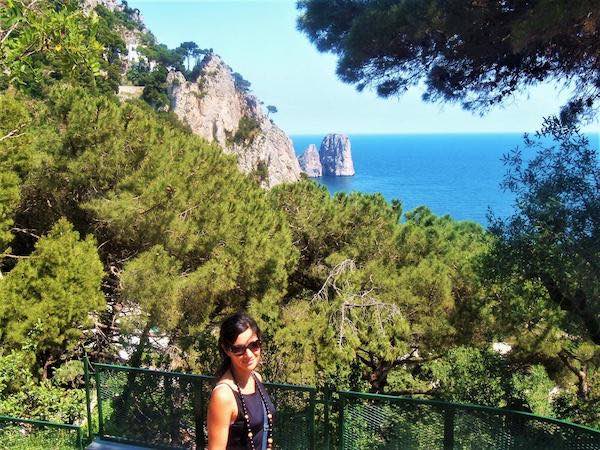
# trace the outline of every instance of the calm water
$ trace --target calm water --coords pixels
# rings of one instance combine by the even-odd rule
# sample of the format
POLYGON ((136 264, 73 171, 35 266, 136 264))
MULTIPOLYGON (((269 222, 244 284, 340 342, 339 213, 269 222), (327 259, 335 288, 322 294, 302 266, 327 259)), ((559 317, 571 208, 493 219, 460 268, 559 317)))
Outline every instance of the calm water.
MULTIPOLYGON (((381 192, 387 200, 398 199, 402 201, 404 212, 425 204, 438 215, 449 214, 455 219, 476 221, 483 225, 488 225, 486 215, 489 207, 497 216, 506 217, 512 212, 512 195, 501 190, 499 186, 506 170, 501 160, 502 155, 517 146, 522 147, 522 134, 448 134, 444 135, 350 135, 353 157, 356 173, 355 177, 323 177, 316 180, 328 187, 331 193, 342 191, 346 192, 357 191, 368 193, 381 192)), ((323 136, 292 136, 296 152, 300 155, 309 144, 314 143, 319 148, 323 136)))

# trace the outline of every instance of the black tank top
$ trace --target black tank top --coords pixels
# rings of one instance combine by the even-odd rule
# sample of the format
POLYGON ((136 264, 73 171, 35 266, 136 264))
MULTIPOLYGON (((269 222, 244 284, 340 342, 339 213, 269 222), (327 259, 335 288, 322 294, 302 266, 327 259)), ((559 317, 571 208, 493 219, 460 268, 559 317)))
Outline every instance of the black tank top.
MULTIPOLYGON (((261 397, 258 391, 259 385, 265 397, 269 411, 274 417, 275 410, 274 406, 263 384, 255 377, 255 392, 251 394, 243 394, 249 417, 250 427, 253 434, 254 449, 261 450, 263 443, 263 435, 264 413, 261 397)), ((245 422, 242 416, 242 407, 239 393, 228 384, 227 385, 233 392, 237 404, 238 414, 234 423, 230 425, 226 450, 249 450, 247 431, 245 428, 245 422)))

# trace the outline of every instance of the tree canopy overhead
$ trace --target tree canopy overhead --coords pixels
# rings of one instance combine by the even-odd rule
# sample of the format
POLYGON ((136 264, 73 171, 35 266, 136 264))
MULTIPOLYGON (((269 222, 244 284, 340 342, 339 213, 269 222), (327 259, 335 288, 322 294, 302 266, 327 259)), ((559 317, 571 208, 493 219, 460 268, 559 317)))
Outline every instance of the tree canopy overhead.
POLYGON ((384 97, 400 94, 412 85, 425 82, 424 100, 432 101, 460 102, 466 109, 483 111, 523 88, 542 81, 560 80, 578 87, 571 104, 579 109, 591 106, 600 94, 600 1, 595 0, 333 0, 302 0, 297 4, 301 13, 297 25, 321 51, 331 52, 339 56, 337 73, 344 82, 355 84, 359 90, 371 85, 384 97))

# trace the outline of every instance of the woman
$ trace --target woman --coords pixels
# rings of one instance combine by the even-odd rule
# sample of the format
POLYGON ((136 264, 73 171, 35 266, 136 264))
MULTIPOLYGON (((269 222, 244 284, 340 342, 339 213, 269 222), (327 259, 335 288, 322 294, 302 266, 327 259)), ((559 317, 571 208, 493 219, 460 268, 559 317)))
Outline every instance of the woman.
POLYGON ((262 382, 262 378, 255 370, 260 361, 261 353, 261 333, 255 321, 245 313, 237 313, 225 320, 221 325, 219 341, 219 348, 223 361, 220 369, 217 375, 219 379, 213 391, 209 402, 207 423, 208 429, 208 450, 264 450, 273 448, 273 426, 274 406, 262 382))

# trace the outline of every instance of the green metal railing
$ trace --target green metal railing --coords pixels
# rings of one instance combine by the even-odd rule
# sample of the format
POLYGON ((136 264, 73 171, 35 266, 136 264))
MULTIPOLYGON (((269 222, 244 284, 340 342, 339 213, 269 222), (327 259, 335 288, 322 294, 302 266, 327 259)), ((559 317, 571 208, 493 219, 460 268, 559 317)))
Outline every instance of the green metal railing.
POLYGON ((442 450, 463 449, 584 450, 600 450, 600 432, 594 429, 573 424, 559 420, 517 411, 480 406, 392 396, 350 392, 338 392, 340 404, 339 427, 340 449, 346 450, 405 449, 442 450))
MULTIPOLYGON (((600 431, 558 420, 512 410, 392 396, 341 391, 322 391, 319 400, 314 387, 266 383, 277 409, 275 440, 277 448, 288 450, 327 449, 352 450, 417 449, 430 450, 471 449, 544 450, 549 449, 600 450, 600 431)), ((97 435, 104 439, 168 449, 204 449, 206 442, 205 420, 208 399, 215 381, 213 377, 85 362, 89 428, 91 433, 93 420, 89 400, 95 391, 97 396, 97 435)))
POLYGON ((0 416, 0 450, 60 450, 83 449, 83 445, 82 430, 80 426, 67 424, 63 424, 44 421, 4 416, 0 416))
MULTIPOLYGON (((94 389, 97 397, 97 412, 98 418, 97 435, 103 439, 169 449, 204 449, 206 441, 206 418, 207 402, 215 382, 214 377, 181 373, 160 371, 119 366, 85 362, 89 396, 94 389)), ((277 427, 273 436, 280 448, 295 450, 315 449, 315 415, 316 391, 313 387, 271 383, 265 384, 277 409, 277 427)), ((91 412, 88 421, 92 424, 91 412)))

